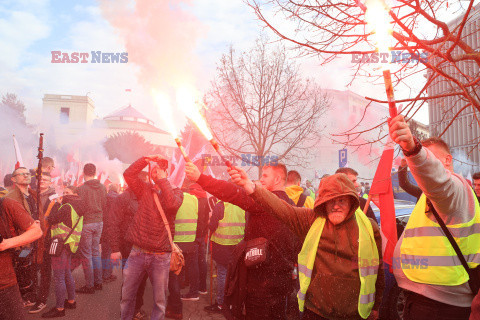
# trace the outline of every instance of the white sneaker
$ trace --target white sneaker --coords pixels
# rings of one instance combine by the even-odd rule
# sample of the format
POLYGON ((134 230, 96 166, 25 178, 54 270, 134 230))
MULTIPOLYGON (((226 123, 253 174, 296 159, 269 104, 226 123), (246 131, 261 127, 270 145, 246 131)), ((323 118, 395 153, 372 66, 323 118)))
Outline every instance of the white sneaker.
POLYGON ((28 313, 33 314, 41 312, 42 310, 46 308, 47 305, 46 304, 41 302, 39 303, 37 302, 28 312, 28 313))

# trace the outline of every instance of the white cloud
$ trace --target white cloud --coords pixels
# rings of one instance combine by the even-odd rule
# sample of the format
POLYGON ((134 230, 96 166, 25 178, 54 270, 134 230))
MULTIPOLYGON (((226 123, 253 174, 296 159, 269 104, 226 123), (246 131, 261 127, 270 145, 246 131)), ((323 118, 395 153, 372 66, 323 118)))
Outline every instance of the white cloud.
POLYGON ((6 19, 0 19, 0 48, 2 48, 2 53, 0 56, 0 61, 11 68, 15 68, 20 64, 25 53, 32 44, 37 41, 47 37, 50 32, 50 28, 46 22, 42 20, 33 13, 22 11, 12 11, 6 19))

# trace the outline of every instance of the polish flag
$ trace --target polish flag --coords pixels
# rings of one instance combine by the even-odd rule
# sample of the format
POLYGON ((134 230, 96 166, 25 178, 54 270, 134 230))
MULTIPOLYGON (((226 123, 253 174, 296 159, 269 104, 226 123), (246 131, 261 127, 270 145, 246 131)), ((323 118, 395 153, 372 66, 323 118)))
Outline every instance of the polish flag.
POLYGON ((17 160, 15 165, 15 169, 17 169, 20 167, 24 167, 23 159, 21 155, 18 143, 15 137, 15 135, 13 135, 13 139, 14 147, 15 151, 16 159, 17 160))

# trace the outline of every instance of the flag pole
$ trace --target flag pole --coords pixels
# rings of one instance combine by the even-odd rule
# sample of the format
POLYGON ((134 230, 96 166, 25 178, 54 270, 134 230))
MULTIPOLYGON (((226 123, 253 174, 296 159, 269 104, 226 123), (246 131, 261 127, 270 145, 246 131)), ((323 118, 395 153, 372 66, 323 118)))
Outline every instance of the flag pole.
POLYGON ((365 215, 370 205, 371 199, 371 194, 369 194, 365 205, 363 209, 363 213, 364 211, 365 215))

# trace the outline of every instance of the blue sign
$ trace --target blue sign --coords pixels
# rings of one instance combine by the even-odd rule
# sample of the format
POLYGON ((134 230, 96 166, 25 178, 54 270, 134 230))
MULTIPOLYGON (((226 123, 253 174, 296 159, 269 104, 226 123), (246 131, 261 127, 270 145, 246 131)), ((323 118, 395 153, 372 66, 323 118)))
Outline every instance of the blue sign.
POLYGON ((339 151, 339 167, 341 168, 346 167, 347 163, 347 149, 342 149, 340 150, 339 151))

